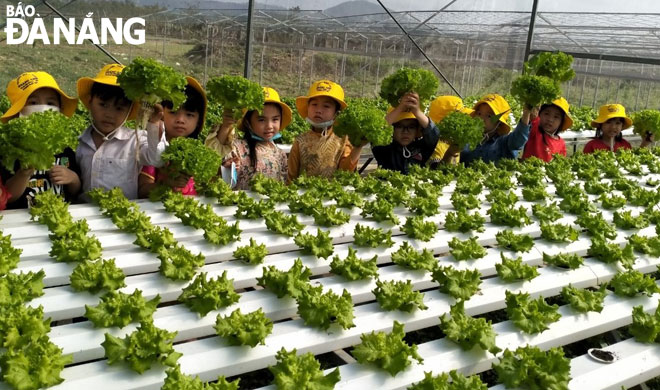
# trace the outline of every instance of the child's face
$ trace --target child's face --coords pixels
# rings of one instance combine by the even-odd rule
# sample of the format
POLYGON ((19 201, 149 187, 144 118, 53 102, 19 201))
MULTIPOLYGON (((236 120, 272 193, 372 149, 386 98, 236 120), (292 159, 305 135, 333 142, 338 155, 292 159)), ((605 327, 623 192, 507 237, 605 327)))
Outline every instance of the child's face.
POLYGON ((326 122, 334 119, 337 113, 335 100, 329 97, 325 96, 318 96, 310 99, 308 103, 308 117, 313 121, 317 123, 326 122))
POLYGON ((493 111, 488 104, 482 103, 477 106, 472 116, 482 119, 484 123, 484 133, 489 133, 493 131, 496 127, 499 121, 494 121, 490 119, 495 115, 493 111))
POLYGON ((164 120, 166 136, 167 140, 177 137, 187 137, 195 131, 199 120, 200 114, 195 111, 189 111, 181 107, 176 111, 170 111, 170 109, 164 109, 164 120))
POLYGON ((253 112, 250 118, 250 123, 253 133, 267 141, 271 139, 280 131, 281 121, 281 113, 277 106, 273 104, 266 104, 261 114, 257 111, 253 112))
POLYGON ((604 137, 608 138, 614 138, 622 131, 624 122, 622 118, 611 118, 602 124, 602 130, 604 137))
POLYGON ((128 116, 131 105, 130 103, 117 99, 112 99, 104 100, 97 96, 92 96, 90 102, 90 112, 96 128, 104 134, 108 134, 121 126, 128 116))
POLYGON ((545 108, 541 111, 539 115, 540 121, 540 128, 548 133, 553 134, 559 129, 562 123, 562 111, 558 107, 550 106, 545 108))
POLYGON ((36 105, 47 105, 54 106, 60 108, 60 100, 59 95, 54 89, 50 88, 39 88, 31 93, 26 102, 25 106, 36 105))
POLYGON ((414 119, 405 119, 393 124, 394 132, 393 139, 402 146, 407 146, 413 142, 416 138, 420 130, 418 121, 414 119))

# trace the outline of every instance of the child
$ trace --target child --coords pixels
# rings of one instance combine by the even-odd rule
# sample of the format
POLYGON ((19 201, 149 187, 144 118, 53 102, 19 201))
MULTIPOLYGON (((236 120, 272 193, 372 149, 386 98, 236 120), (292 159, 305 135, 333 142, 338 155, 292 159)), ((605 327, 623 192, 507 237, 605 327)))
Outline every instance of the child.
POLYGON ((337 169, 353 171, 356 167, 360 156, 361 150, 365 143, 361 145, 351 145, 347 136, 341 138, 334 134, 332 126, 340 110, 347 106, 344 100, 344 92, 341 86, 329 80, 322 80, 312 83, 307 96, 296 97, 296 106, 300 115, 310 124, 312 129, 298 136, 292 146, 288 161, 288 181, 290 182, 297 178, 301 173, 311 176, 331 177, 337 169))
POLYGON ((376 146, 371 149, 380 168, 399 171, 404 174, 408 174, 410 164, 424 165, 433 153, 439 138, 439 132, 435 125, 422 111, 419 104, 419 97, 415 92, 404 94, 397 108, 391 108, 385 119, 393 125, 394 130, 392 143, 385 146, 376 146))
MULTIPOLYGON (((287 157, 285 152, 275 145, 273 141, 281 137, 280 131, 292 122, 292 112, 289 106, 282 102, 277 91, 272 88, 264 87, 265 103, 262 111, 252 110, 245 113, 239 123, 239 127, 243 134, 243 139, 233 140, 231 151, 225 161, 225 166, 235 163, 237 172, 236 189, 245 190, 250 189, 250 181, 255 174, 260 173, 267 177, 286 182, 287 176, 287 157)), ((232 131, 223 122, 218 135, 218 136, 227 139, 226 135, 220 133, 232 131)))
MULTIPOLYGON (((6 183, 5 197, 7 201, 7 208, 11 209, 31 207, 35 196, 41 192, 50 191, 63 196, 69 201, 73 200, 80 190, 81 185, 79 177, 79 171, 73 150, 67 148, 61 153, 55 156, 53 167, 47 171, 36 171, 31 168, 21 169, 18 163, 15 168, 15 174, 11 174, 8 170, 0 169, 2 181, 6 183)), ((9 82, 7 86, 7 95, 11 103, 10 107, 0 119, 5 123, 15 118, 49 110, 59 111, 68 117, 72 116, 77 106, 77 99, 68 96, 62 92, 54 78, 46 72, 26 72, 9 82)))
MULTIPOLYGON (((206 93, 197 80, 191 77, 186 77, 187 85, 185 89, 186 100, 174 113, 172 102, 168 101, 161 102, 164 108, 163 117, 166 138, 167 142, 176 137, 187 137, 197 139, 204 125, 207 106, 206 93)), ((141 198, 148 197, 151 190, 161 183, 185 195, 196 195, 193 178, 182 174, 176 177, 168 177, 164 171, 152 166, 143 166, 138 179, 138 191, 141 198)))
MULTIPOLYGON (((439 96, 431 102, 429 110, 429 117, 434 123, 439 124, 450 112, 459 111, 469 115, 473 113, 472 109, 465 107, 461 98, 454 96, 439 96)), ((452 147, 449 143, 439 140, 432 155, 429 160, 429 165, 433 168, 437 167, 440 162, 456 164, 460 161, 460 150, 456 147, 452 147)))
POLYGON ((85 77, 78 80, 77 85, 78 94, 83 104, 89 109, 92 122, 80 137, 76 157, 80 166, 83 192, 83 199, 87 200, 86 192, 95 188, 111 189, 118 186, 127 198, 136 199, 138 194, 138 176, 142 165, 162 166, 161 154, 167 145, 164 136, 160 131, 159 124, 163 117, 163 110, 161 104, 156 104, 145 130, 133 130, 124 126, 125 121, 136 117, 140 102, 130 102, 117 82, 117 76, 125 68, 118 64, 111 64, 103 67, 94 79, 85 77))
POLYGON ((484 122, 484 137, 481 143, 474 150, 470 150, 468 144, 460 154, 460 160, 466 164, 468 164, 477 159, 481 159, 486 162, 497 161, 503 158, 516 158, 519 150, 526 144, 530 129, 530 121, 531 109, 526 106, 523 110, 523 114, 520 121, 512 133, 507 120, 510 110, 510 106, 502 96, 495 94, 489 94, 484 97, 475 104, 473 116, 478 117, 484 122))
MULTIPOLYGON (((615 151, 621 148, 626 149, 631 149, 632 147, 630 143, 624 139, 621 133, 624 129, 631 127, 633 123, 631 119, 626 116, 625 107, 619 104, 608 104, 600 107, 598 117, 590 123, 592 127, 596 128, 595 138, 588 142, 583 149, 583 153, 588 154, 600 149, 606 150, 615 151)), ((646 136, 639 147, 645 147, 654 142, 646 136)))
POLYGON ((568 129, 573 125, 573 121, 569 113, 569 104, 562 96, 549 104, 542 105, 539 111, 538 118, 532 121, 532 125, 528 141, 525 146, 522 159, 526 159, 532 157, 536 157, 547 162, 551 161, 554 154, 559 154, 566 157, 566 145, 564 141, 558 134, 568 129))

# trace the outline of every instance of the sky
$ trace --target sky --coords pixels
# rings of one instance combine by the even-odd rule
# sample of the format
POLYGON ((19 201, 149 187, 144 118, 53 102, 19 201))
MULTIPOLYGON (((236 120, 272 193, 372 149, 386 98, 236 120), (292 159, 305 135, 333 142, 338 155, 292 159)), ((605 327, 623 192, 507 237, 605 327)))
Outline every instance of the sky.
MULTIPOLYGON (((660 13, 660 0, 630 0, 626 1, 616 0, 539 0, 539 10, 548 12, 557 11, 592 12, 628 12, 651 13, 660 13)), ((533 0, 458 0, 447 9, 462 10, 498 10, 521 11, 531 11, 533 0)), ((381 0, 386 7, 399 11, 404 10, 437 10, 446 5, 451 0, 427 0, 423 1, 407 0, 381 0)), ((341 3, 347 0, 260 0, 268 4, 275 4, 289 8, 299 6, 303 9, 325 9, 341 3)), ((375 4, 375 0, 368 0, 375 4)))

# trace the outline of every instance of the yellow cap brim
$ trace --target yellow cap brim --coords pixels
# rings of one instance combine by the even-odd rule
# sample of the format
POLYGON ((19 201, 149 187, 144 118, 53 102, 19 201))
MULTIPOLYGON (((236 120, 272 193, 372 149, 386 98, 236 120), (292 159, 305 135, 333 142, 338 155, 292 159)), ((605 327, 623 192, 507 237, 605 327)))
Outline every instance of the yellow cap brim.
POLYGON ((280 131, 287 127, 292 121, 292 111, 290 107, 284 103, 280 101, 268 99, 267 100, 266 98, 265 103, 271 103, 278 104, 281 108, 282 112, 282 116, 280 128, 280 131))
POLYGON ((315 97, 326 96, 334 100, 339 103, 342 110, 346 108, 347 104, 342 100, 336 98, 328 94, 319 94, 310 97, 308 96, 301 96, 297 97, 295 103, 296 103, 296 107, 298 111, 302 118, 307 118, 308 110, 308 103, 310 99, 315 97))
MULTIPOLYGON (((510 107, 508 110, 503 113, 499 118, 500 125, 496 128, 499 135, 505 135, 511 133, 511 128, 507 120, 511 111, 510 107)), ((495 106, 490 101, 486 101, 482 99, 477 102, 474 106, 473 113, 477 107, 481 104, 487 104, 491 109, 495 113, 499 108, 495 106)))
POLYGON ((202 119, 200 129, 204 126, 206 119, 207 110, 208 104, 206 93, 204 89, 198 81, 194 78, 190 76, 186 76, 187 83, 194 89, 202 96, 204 101, 204 105, 202 115, 202 119))
POLYGON ((629 118, 624 116, 614 116, 612 117, 602 118, 598 118, 592 121, 591 124, 592 128, 597 128, 599 124, 602 124, 608 120, 614 118, 620 118, 624 120, 624 125, 621 130, 624 130, 630 128, 633 124, 633 120, 629 118))
MULTIPOLYGON (((86 77, 83 77, 77 80, 77 92, 80 100, 87 109, 90 110, 91 92, 92 87, 94 83, 98 83, 113 86, 119 87, 119 84, 110 82, 107 82, 103 80, 86 77)), ((131 110, 127 119, 128 120, 132 120, 136 118, 138 111, 140 107, 140 102, 134 101, 132 103, 131 110)))
POLYGON ((572 127, 574 123, 574 122, 571 116, 567 113, 564 114, 566 114, 561 128, 561 131, 565 131, 572 127))
MULTIPOLYGON (((58 88, 51 86, 43 86, 45 87, 36 88, 35 90, 42 88, 50 88, 56 91, 61 97, 61 103, 60 112, 66 116, 71 117, 77 108, 78 98, 71 98, 58 88)), ((23 96, 18 100, 0 117, 0 121, 4 123, 17 116, 23 109, 31 93, 23 96)))

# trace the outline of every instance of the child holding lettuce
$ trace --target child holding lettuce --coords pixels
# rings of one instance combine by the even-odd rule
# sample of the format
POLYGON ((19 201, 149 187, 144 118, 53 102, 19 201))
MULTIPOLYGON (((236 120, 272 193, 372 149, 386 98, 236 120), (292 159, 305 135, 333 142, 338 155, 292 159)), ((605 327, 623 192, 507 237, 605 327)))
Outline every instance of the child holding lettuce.
POLYGON ((404 174, 408 173, 410 165, 424 165, 432 155, 438 141, 439 133, 437 127, 424 113, 421 109, 418 93, 409 92, 402 97, 399 105, 395 108, 391 108, 385 119, 393 125, 393 139, 391 144, 383 146, 377 146, 371 147, 374 157, 381 168, 398 171, 404 174))
MULTIPOLYGON (((224 166, 229 168, 233 162, 236 170, 236 189, 243 190, 250 189, 250 183, 254 175, 261 174, 267 177, 281 181, 286 181, 288 167, 286 153, 276 145, 273 141, 281 137, 281 131, 292 122, 292 112, 289 106, 282 102, 278 93, 275 89, 268 87, 263 87, 264 97, 264 105, 261 111, 251 110, 245 112, 238 125, 243 134, 243 139, 236 139, 231 142, 231 151, 225 158, 224 166)), ((218 135, 226 137, 223 133, 218 135)))
POLYGON ((110 64, 103 67, 95 78, 81 77, 76 84, 80 101, 90 110, 91 124, 79 138, 79 144, 75 154, 80 167, 83 192, 82 199, 88 201, 86 193, 95 188, 103 188, 109 190, 118 186, 129 200, 138 198, 138 176, 143 165, 151 165, 159 168, 163 163, 160 156, 167 146, 164 133, 160 128, 160 123, 163 117, 163 109, 160 104, 156 104, 145 130, 133 130, 125 126, 125 121, 136 118, 140 103, 129 100, 117 80, 117 76, 124 70, 124 65, 110 64))
MULTIPOLYGON (((207 107, 206 93, 197 80, 191 77, 186 77, 187 84, 185 90, 186 100, 177 110, 173 112, 173 104, 169 101, 162 102, 163 110, 163 122, 165 137, 168 142, 177 137, 185 137, 197 139, 204 125, 207 107)), ((141 198, 148 197, 149 193, 159 184, 163 184, 185 195, 196 195, 194 178, 183 174, 179 174, 175 176, 169 175, 163 170, 147 164, 141 169, 138 181, 138 191, 141 198)))
MULTIPOLYGON (((73 200, 80 190, 81 185, 74 151, 67 147, 63 152, 53 157, 53 166, 48 171, 36 170, 29 167, 21 169, 18 161, 13 174, 4 168, 0 169, 2 182, 7 183, 0 196, 0 209, 5 205, 8 209, 30 208, 36 195, 41 192, 50 191, 63 196, 69 201, 73 200)), ((11 104, 10 108, 1 116, 0 120, 5 123, 15 118, 27 116, 33 113, 42 112, 50 110, 58 111, 68 117, 72 116, 77 106, 78 99, 69 97, 61 90, 53 77, 45 72, 25 72, 8 83, 6 92, 11 104)))
POLYGON ((503 158, 509 158, 514 159, 518 157, 518 151, 524 146, 527 141, 531 127, 530 122, 532 110, 528 107, 524 107, 522 116, 513 133, 507 119, 511 110, 509 104, 502 96, 495 94, 490 94, 485 96, 475 104, 472 116, 480 118, 484 123, 484 134, 481 143, 471 150, 468 144, 460 154, 460 161, 468 165, 473 161, 480 159, 486 162, 497 161, 503 158))

